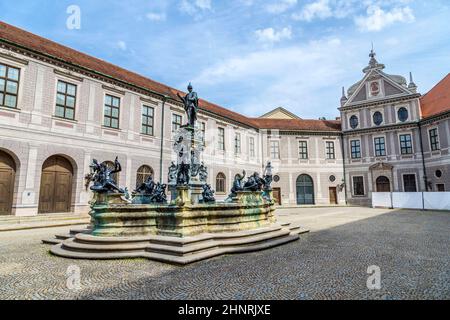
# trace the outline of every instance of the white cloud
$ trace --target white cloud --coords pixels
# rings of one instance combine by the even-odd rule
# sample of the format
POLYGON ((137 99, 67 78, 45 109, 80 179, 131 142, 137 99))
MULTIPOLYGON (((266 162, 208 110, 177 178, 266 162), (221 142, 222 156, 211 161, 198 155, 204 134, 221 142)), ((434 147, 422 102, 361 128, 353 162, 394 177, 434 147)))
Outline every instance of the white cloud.
POLYGON ((415 21, 415 17, 411 8, 407 6, 405 7, 395 7, 389 11, 385 11, 377 5, 372 5, 367 8, 367 16, 360 16, 355 18, 355 24, 363 31, 379 31, 397 22, 410 23, 415 21))
POLYGON ((314 18, 318 18, 323 19, 331 17, 333 14, 330 4, 329 0, 317 0, 317 1, 310 3, 303 7, 303 9, 298 13, 294 13, 291 17, 295 20, 299 20, 310 21, 314 19, 314 18))
POLYGON ((292 31, 290 27, 285 27, 279 31, 275 31, 273 28, 269 28, 257 30, 256 29, 255 34, 260 42, 271 43, 279 42, 286 39, 291 39, 292 35, 292 31))
MULTIPOLYGON (((327 111, 317 109, 321 101, 327 98, 332 102, 339 93, 339 87, 336 83, 343 84, 348 67, 342 64, 342 59, 349 59, 347 55, 354 55, 355 51, 352 45, 341 43, 340 38, 331 38, 283 48, 257 51, 244 55, 239 55, 204 69, 194 81, 198 87, 203 87, 205 91, 211 88, 233 87, 238 91, 234 93, 242 98, 237 105, 233 105, 233 109, 248 115, 257 116, 277 106, 282 105, 296 111, 300 116, 313 117, 327 111), (341 54, 339 59, 329 52, 342 52, 345 46, 346 52, 341 54), (249 96, 248 92, 253 92, 249 96)), ((332 114, 336 114, 334 108, 332 114)))
POLYGON ((179 9, 183 12, 190 15, 194 16, 201 12, 205 11, 212 10, 212 5, 211 0, 182 0, 180 3, 179 9))
POLYGON ((277 14, 282 13, 293 7, 297 4, 298 1, 296 0, 278 0, 266 6, 266 11, 268 11, 270 13, 277 14))
POLYGON ((118 48, 124 51, 128 50, 127 49, 127 45, 126 42, 125 42, 121 40, 116 43, 116 44, 118 48))
POLYGON ((146 14, 147 19, 148 19, 152 21, 159 22, 167 20, 165 19, 167 18, 165 13, 158 13, 150 12, 146 14))

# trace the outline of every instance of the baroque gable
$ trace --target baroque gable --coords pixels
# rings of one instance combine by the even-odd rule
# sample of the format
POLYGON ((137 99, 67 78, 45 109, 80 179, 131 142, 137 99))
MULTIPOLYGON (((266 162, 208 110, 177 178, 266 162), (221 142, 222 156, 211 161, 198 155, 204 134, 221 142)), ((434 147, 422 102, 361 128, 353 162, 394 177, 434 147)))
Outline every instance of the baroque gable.
POLYGON ((412 80, 412 75, 409 86, 404 77, 399 75, 391 75, 383 72, 385 65, 379 63, 375 58, 376 54, 372 51, 370 54, 371 59, 368 66, 363 69, 364 75, 363 79, 351 86, 347 92, 347 96, 345 95, 345 91, 343 89, 343 95, 341 99, 341 106, 343 107, 363 104, 369 102, 378 101, 389 98, 390 99, 400 97, 408 96, 416 93, 416 87, 412 80))

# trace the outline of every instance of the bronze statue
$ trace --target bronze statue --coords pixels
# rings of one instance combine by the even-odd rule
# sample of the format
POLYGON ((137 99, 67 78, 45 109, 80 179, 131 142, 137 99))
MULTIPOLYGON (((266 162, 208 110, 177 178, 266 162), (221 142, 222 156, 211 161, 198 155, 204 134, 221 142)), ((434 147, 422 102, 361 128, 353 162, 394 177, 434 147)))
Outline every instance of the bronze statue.
POLYGON ((177 167, 174 162, 171 162, 171 165, 168 170, 168 184, 171 185, 175 185, 177 182, 177 167))
POLYGON ((244 191, 251 191, 255 192, 257 191, 261 191, 263 186, 265 185, 265 181, 260 177, 259 173, 255 172, 254 174, 249 177, 247 182, 245 183, 243 187, 244 191))
POLYGON ((204 203, 209 203, 214 202, 216 201, 214 195, 215 191, 213 189, 212 191, 211 185, 207 184, 204 184, 203 187, 202 197, 204 203))
POLYGON ((152 176, 149 176, 146 181, 141 184, 134 192, 138 194, 145 195, 152 195, 155 189, 156 184, 155 183, 153 180, 152 176))
POLYGON ((269 190, 268 191, 272 190, 271 183, 272 185, 273 179, 273 167, 271 164, 271 162, 268 162, 264 172, 263 178, 265 182, 265 190, 269 190))
POLYGON ((93 192, 102 193, 111 193, 116 192, 124 194, 126 191, 117 186, 112 176, 113 174, 121 172, 122 169, 117 157, 116 156, 114 168, 110 168, 104 163, 99 164, 95 158, 90 166, 93 171, 92 178, 95 184, 90 188, 93 192))
POLYGON ((204 163, 205 162, 202 162, 199 168, 199 176, 200 182, 205 183, 207 182, 208 175, 207 168, 204 163))
POLYGON ((188 185, 190 181, 190 165, 183 162, 182 162, 179 166, 177 174, 177 185, 188 185))
POLYGON ((187 126, 194 127, 197 120, 197 114, 199 106, 197 93, 193 91, 193 88, 191 83, 189 83, 188 89, 189 93, 184 97, 182 97, 178 92, 177 95, 182 102, 183 102, 184 108, 186 112, 188 120, 188 122, 187 126))
POLYGON ((152 195, 150 195, 150 203, 166 203, 167 201, 167 197, 165 191, 167 187, 167 185, 165 184, 157 183, 153 191, 152 195))
POLYGON ((242 175, 238 174, 235 177, 231 191, 230 196, 229 194, 228 198, 233 198, 237 196, 237 192, 239 191, 243 191, 244 190, 243 185, 243 181, 246 175, 245 169, 242 175))

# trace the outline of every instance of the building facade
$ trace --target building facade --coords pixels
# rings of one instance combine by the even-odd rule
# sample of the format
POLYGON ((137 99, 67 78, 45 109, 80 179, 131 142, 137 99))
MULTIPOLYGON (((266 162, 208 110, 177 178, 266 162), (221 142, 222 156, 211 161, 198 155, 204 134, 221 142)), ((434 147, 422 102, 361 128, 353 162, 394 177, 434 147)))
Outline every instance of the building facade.
MULTIPOLYGON (((117 177, 119 185, 133 189, 151 174, 155 180, 167 182, 167 168, 175 159, 172 151, 174 131, 187 122, 183 108, 177 97, 179 91, 85 54, 76 51, 7 24, 0 22, 0 214, 20 216, 62 212, 87 213, 91 194, 86 184, 85 176, 93 159, 112 164, 117 155, 123 166, 117 177)), ((348 202, 366 205, 370 203, 370 193, 376 189, 381 177, 385 177, 383 188, 399 191, 406 186, 411 191, 414 180, 418 191, 427 188, 449 190, 449 105, 444 106, 430 93, 423 97, 429 106, 426 116, 415 87, 404 85, 403 78, 385 75, 378 62, 366 72, 364 79, 348 91, 349 98, 343 97, 341 107, 342 129, 340 120, 304 120, 281 108, 259 118, 250 118, 201 99, 198 126, 205 134, 203 161, 208 165, 209 182, 215 190, 218 199, 226 198, 236 173, 259 171, 270 161, 274 167, 274 193, 280 205, 344 204, 348 202), (373 127, 370 121, 378 110, 385 116, 379 126, 373 127), (352 158, 352 142, 360 140, 360 158, 352 158), (376 150, 369 147, 373 138, 384 138, 384 154, 380 153, 382 140, 377 140, 376 150), (371 98, 376 90, 370 91, 375 80, 379 84, 382 96, 371 98), (407 121, 399 121, 401 107, 407 108, 407 121), (349 123, 354 115, 358 117, 358 126, 349 123), (360 92, 365 85, 369 96, 360 92), (423 150, 417 138, 422 137, 423 150), (363 193, 359 185, 362 176, 363 193), (409 134, 411 139, 399 138, 409 134)))

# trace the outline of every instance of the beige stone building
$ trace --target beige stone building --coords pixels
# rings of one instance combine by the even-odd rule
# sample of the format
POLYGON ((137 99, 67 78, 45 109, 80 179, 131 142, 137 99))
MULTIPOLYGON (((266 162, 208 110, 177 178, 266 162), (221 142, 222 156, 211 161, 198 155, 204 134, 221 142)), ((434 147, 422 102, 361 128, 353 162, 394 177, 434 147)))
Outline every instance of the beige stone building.
MULTIPOLYGON (((91 195, 84 182, 92 159, 111 162, 118 156, 123 168, 117 178, 119 184, 132 190, 149 175, 162 182, 167 182, 167 170, 173 158, 173 131, 186 122, 184 111, 176 96, 179 91, 134 73, 14 27, 0 22, 0 214, 25 215, 62 212, 87 212, 91 195)), ((369 204, 371 191, 375 190, 378 177, 385 176, 393 190, 401 189, 407 175, 414 173, 418 190, 422 188, 424 168, 428 177, 427 183, 434 189, 449 189, 449 98, 437 100, 432 92, 422 97, 429 107, 424 109, 413 85, 405 86, 403 78, 384 75, 378 62, 356 86, 352 87, 341 105, 342 129, 340 120, 304 120, 281 107, 259 118, 250 118, 206 101, 200 101, 199 127, 205 134, 205 150, 203 158, 209 169, 209 183, 214 187, 218 199, 224 199, 228 193, 235 175, 242 172, 262 171, 269 160, 274 167, 274 190, 278 203, 285 205, 345 204, 347 200, 356 203, 369 204), (384 136, 386 146, 386 156, 375 156, 371 143, 375 136, 384 136), (378 81, 382 94, 381 99, 365 96, 360 92, 367 82, 370 90, 374 81, 378 81), (403 156, 399 151, 405 142, 396 138, 410 131, 412 139, 411 153, 403 156), (351 140, 361 140, 361 159, 351 159, 351 140), (381 127, 374 128, 369 121, 379 109, 385 114, 381 127), (408 121, 398 121, 399 109, 403 106, 408 110, 408 121), (361 176, 365 191, 360 195, 354 193, 354 187, 360 180, 361 176), (436 141, 427 138, 436 127, 440 146, 436 150, 436 141), (349 121, 354 114, 359 118, 358 127, 352 128, 349 121), (423 159, 418 137, 422 129, 423 159), (396 89, 402 93, 388 91, 396 89)), ((448 93, 448 79, 443 85, 448 93)), ((413 183, 408 179, 408 188, 413 183)))

